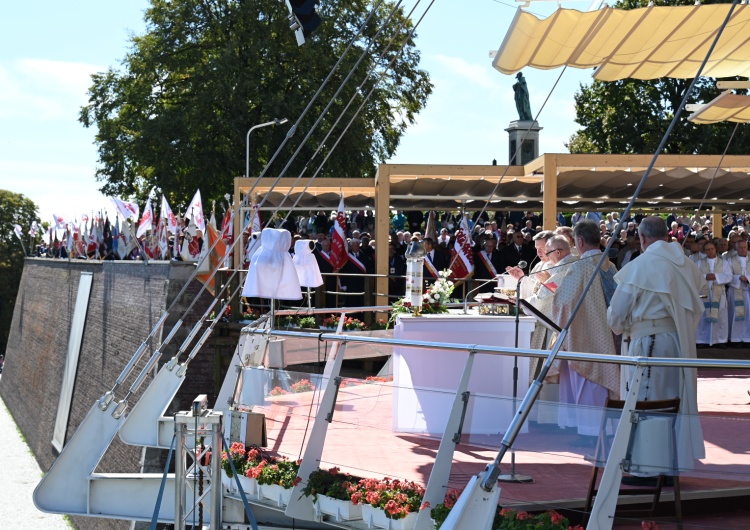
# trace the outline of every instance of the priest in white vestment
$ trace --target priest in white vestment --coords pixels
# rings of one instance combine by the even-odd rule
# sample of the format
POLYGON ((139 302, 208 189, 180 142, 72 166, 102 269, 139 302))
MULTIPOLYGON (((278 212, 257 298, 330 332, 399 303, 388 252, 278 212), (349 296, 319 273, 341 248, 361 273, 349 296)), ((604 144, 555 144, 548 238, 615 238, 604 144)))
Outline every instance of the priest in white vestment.
POLYGON ((704 302, 704 310, 696 331, 696 340, 697 344, 720 345, 725 345, 728 339, 728 319, 727 302, 725 286, 730 283, 732 279, 731 266, 718 256, 715 244, 709 241, 703 246, 706 257, 700 260, 697 264, 707 282, 703 287, 696 285, 695 289, 700 289, 700 294, 704 302))
MULTIPOLYGON (((586 219, 575 226, 573 237, 581 259, 571 265, 555 292, 552 305, 552 320, 562 327, 566 326, 590 278, 596 276, 568 331, 561 349, 565 351, 616 355, 614 338, 607 324, 607 298, 616 268, 606 257, 600 270, 596 268, 601 258, 599 226, 595 223, 586 219)), ((581 447, 593 447, 600 429, 603 406, 607 397, 619 398, 619 366, 610 364, 579 361, 560 361, 560 406, 558 423, 561 428, 576 427, 581 438, 570 445, 581 447)))
POLYGON ((750 306, 750 292, 748 280, 748 241, 737 241, 735 245, 735 255, 725 260, 731 269, 732 279, 727 293, 728 313, 730 332, 730 339, 732 343, 750 342, 750 316, 747 311, 750 306))
MULTIPOLYGON (((551 275, 546 269, 553 265, 546 252, 546 244, 555 234, 551 231, 542 231, 535 235, 533 239, 539 261, 533 267, 528 276, 519 267, 507 267, 506 272, 521 282, 520 289, 521 297, 549 318, 553 291, 546 284, 551 275)), ((559 385, 555 383, 545 383, 540 392, 536 403, 529 413, 528 420, 542 424, 557 424, 557 406, 548 404, 559 402, 559 385)), ((547 349, 549 331, 545 326, 537 322, 531 336, 530 345, 531 349, 547 349)), ((529 361, 529 384, 535 380, 542 365, 542 359, 532 358, 529 361)))
MULTIPOLYGON (((608 310, 608 322, 614 332, 623 334, 622 355, 641 357, 696 358, 693 330, 704 310, 703 302, 697 291, 706 283, 701 272, 683 252, 679 242, 667 243, 667 225, 661 218, 654 216, 644 219, 638 230, 644 253, 616 274, 617 287, 608 310)), ((680 398, 680 411, 676 420, 674 434, 677 445, 677 462, 680 470, 694 469, 694 459, 705 458, 705 452, 697 405, 697 372, 695 368, 650 367, 641 384, 637 399, 641 402, 680 398)), ((621 367, 621 398, 626 399, 635 367, 621 367)), ((670 440, 664 440, 665 451, 654 448, 653 454, 664 454, 663 474, 677 474, 669 457, 670 440)), ((655 473, 635 473, 641 476, 655 473)))

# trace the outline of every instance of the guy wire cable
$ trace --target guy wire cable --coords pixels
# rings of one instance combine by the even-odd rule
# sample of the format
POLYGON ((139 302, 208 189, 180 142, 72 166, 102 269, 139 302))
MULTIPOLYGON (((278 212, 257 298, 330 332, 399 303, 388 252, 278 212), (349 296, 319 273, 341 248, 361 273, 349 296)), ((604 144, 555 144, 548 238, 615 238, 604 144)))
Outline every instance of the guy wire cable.
MULTIPOLYGON (((392 36, 386 47, 376 60, 376 64, 369 70, 336 120, 303 170, 294 182, 294 187, 302 177, 313 159, 323 147, 357 96, 362 95, 361 89, 373 74, 381 79, 385 72, 391 68, 411 39, 417 28, 436 0, 432 0, 425 11, 409 33, 393 58, 385 68, 383 72, 376 72, 377 62, 384 57, 390 48, 397 35, 392 36)), ((283 221, 287 220, 301 199, 303 194, 307 191, 327 161, 364 107, 365 104, 373 94, 377 86, 377 79, 367 94, 363 96, 362 102, 327 153, 315 172, 309 179, 285 217, 283 221)), ((418 0, 404 21, 396 31, 400 31, 422 0, 418 0)))
MULTIPOLYGON (((214 243, 207 251, 202 259, 197 263, 196 268, 159 319, 148 336, 142 343, 114 384, 110 391, 106 392, 100 401, 100 408, 105 411, 114 396, 114 392, 130 373, 134 365, 143 354, 146 348, 173 309, 185 293, 189 285, 198 274, 198 268, 210 255, 218 243, 218 239, 223 239, 226 230, 222 230, 214 243)), ((230 226, 236 214, 246 203, 251 194, 276 158, 296 130, 300 123, 331 78, 356 40, 362 33, 383 0, 378 0, 375 4, 364 21, 350 40, 346 48, 295 123, 291 128, 285 138, 254 183, 251 189, 240 203, 232 212, 230 216, 230 226)), ((181 317, 170 332, 168 338, 172 337, 181 326, 183 322, 181 317)), ((188 311, 206 288, 205 284, 195 295, 188 311)), ((227 251, 231 252, 242 238, 241 232, 227 251)), ((280 176, 275 182, 273 188, 277 185, 280 176)), ((213 271, 211 278, 215 275, 216 271, 213 271)), ((183 317, 188 314, 185 310, 183 317)), ((157 349, 164 345, 163 342, 157 349)))
MULTIPOLYGON (((307 133, 300 144, 276 178, 270 189, 273 190, 281 179, 285 174, 302 149, 336 100, 340 93, 346 85, 356 69, 369 52, 370 48, 374 45, 376 39, 384 30, 400 5, 403 0, 398 0, 379 29, 373 37, 368 39, 368 44, 363 50, 359 57, 337 89, 329 101, 307 133)), ((248 192, 248 196, 252 192, 259 182, 263 174, 261 174, 251 190, 248 192)), ((268 200, 266 195, 257 207, 260 208, 268 200)), ((279 211, 278 207, 275 212, 279 211)))

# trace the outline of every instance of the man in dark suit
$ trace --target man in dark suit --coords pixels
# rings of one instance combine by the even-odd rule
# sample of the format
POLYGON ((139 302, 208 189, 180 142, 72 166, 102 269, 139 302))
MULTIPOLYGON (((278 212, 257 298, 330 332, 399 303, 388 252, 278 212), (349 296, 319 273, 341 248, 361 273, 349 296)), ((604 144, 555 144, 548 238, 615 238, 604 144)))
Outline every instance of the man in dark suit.
POLYGON ((319 266, 320 271, 323 275, 324 285, 321 287, 326 291, 325 300, 325 307, 337 307, 335 295, 328 293, 333 293, 337 291, 337 286, 336 277, 329 274, 334 272, 332 261, 330 254, 331 248, 331 241, 330 237, 325 237, 320 241, 321 249, 315 249, 314 254, 319 266))
MULTIPOLYGON (((349 293, 364 293, 365 289, 365 275, 374 273, 374 262, 366 253, 362 252, 360 239, 352 239, 349 244, 349 251, 348 260, 342 269, 342 273, 348 274, 350 276, 341 276, 341 285, 346 288, 345 291, 349 293)), ((364 294, 356 294, 354 295, 348 295, 343 298, 344 302, 341 307, 355 307, 365 305, 365 298, 364 294)))
POLYGON ((406 266, 406 262, 403 256, 396 252, 396 246, 392 241, 389 245, 389 263, 388 274, 389 296, 390 303, 402 298, 405 294, 405 282, 406 266))
MULTIPOLYGON (((502 254, 496 248, 497 244, 497 240, 491 232, 486 232, 480 241, 481 249, 476 252, 474 261, 475 265, 475 271, 474 278, 477 280, 488 280, 493 278, 498 275, 503 273, 505 269, 505 265, 502 254)), ((493 282, 488 282, 477 290, 479 292, 493 292, 495 285, 493 282)))
POLYGON ((434 242, 431 237, 424 237, 423 241, 426 254, 423 267, 423 277, 426 283, 430 285, 439 278, 439 273, 449 267, 449 257, 440 249, 435 247, 434 242))
POLYGON ((528 274, 530 261, 534 259, 536 253, 534 249, 526 244, 523 232, 519 231, 514 231, 510 238, 510 241, 503 253, 504 267, 515 267, 522 261, 526 261, 527 265, 524 269, 524 273, 528 274))

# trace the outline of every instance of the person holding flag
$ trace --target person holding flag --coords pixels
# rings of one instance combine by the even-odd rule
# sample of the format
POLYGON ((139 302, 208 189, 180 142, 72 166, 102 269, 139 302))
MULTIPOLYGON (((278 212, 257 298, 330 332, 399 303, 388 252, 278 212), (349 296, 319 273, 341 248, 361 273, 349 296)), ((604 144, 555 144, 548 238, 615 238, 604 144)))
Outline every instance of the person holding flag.
MULTIPOLYGON (((455 233, 455 238, 454 245, 450 252, 451 254, 451 263, 449 268, 452 272, 451 277, 454 281, 459 280, 467 280, 473 276, 474 272, 474 258, 473 245, 471 237, 471 231, 469 227, 468 214, 464 213, 458 229, 455 233)), ((465 283, 462 287, 465 289, 465 283)))

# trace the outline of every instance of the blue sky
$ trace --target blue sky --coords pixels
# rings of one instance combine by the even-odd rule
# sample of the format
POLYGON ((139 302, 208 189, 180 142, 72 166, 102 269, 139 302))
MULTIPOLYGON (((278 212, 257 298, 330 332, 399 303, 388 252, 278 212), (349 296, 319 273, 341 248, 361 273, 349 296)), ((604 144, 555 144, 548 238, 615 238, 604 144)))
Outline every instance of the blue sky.
MULTIPOLYGON (((81 213, 111 207, 110 202, 97 191, 100 185, 93 176, 98 163, 93 129, 84 129, 77 120, 80 107, 85 104, 91 74, 118 65, 128 49, 130 35, 144 33, 143 13, 149 4, 147 0, 80 0, 64 3, 48 0, 32 0, 5 4, 0 34, 0 154, 0 188, 26 195, 38 204, 43 222, 56 213, 80 218, 81 213)), ((418 117, 418 123, 408 130, 391 162, 435 164, 489 164, 494 157, 500 165, 507 162, 507 134, 504 130, 517 116, 513 100, 513 78, 492 69, 489 51, 499 48, 516 8, 512 1, 480 0, 436 0, 418 31, 417 45, 422 52, 422 67, 430 72, 435 88, 426 108, 418 117)), ((590 82, 590 71, 567 70, 539 119, 541 127, 540 152, 566 152, 564 144, 576 129, 573 96, 580 82, 590 82)), ((529 85, 532 112, 536 114, 561 71, 524 70, 529 85)), ((550 14, 556 3, 536 3, 527 9, 540 14, 550 14)), ((588 2, 565 3, 566 7, 586 10, 588 2)), ((415 0, 405 2, 407 9, 415 0)))

